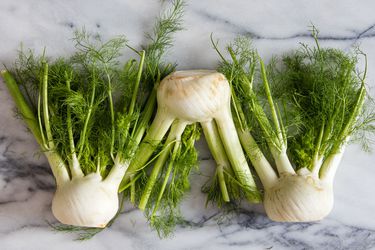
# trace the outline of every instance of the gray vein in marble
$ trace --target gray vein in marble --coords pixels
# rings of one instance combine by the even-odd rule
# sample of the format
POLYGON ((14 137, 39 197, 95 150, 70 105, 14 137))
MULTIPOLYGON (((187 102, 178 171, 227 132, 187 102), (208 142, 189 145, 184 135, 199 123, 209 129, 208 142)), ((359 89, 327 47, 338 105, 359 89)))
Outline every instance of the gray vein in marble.
POLYGON ((248 246, 255 243, 265 245, 272 247, 293 247, 293 249, 317 249, 317 244, 319 244, 319 249, 369 249, 375 246, 375 230, 346 225, 337 221, 328 219, 326 226, 319 222, 315 223, 279 223, 270 221, 264 214, 262 214, 242 209, 236 213, 228 214, 216 213, 207 218, 202 218, 202 221, 190 224, 191 227, 196 228, 204 227, 208 222, 213 221, 218 222, 221 233, 218 237, 228 239, 223 244, 229 246, 248 246), (232 241, 234 235, 238 234, 245 231, 251 231, 249 234, 258 230, 262 230, 268 233, 264 237, 255 239, 247 239, 239 241, 237 240, 232 241), (302 236, 305 234, 312 235, 313 239, 311 242, 307 242, 302 236), (237 228, 228 230, 232 225, 237 225, 237 228))
MULTIPOLYGON (((249 28, 244 27, 226 19, 222 18, 219 16, 215 16, 201 9, 195 9, 194 12, 212 21, 217 22, 225 25, 231 28, 236 30, 236 33, 248 36, 255 40, 285 40, 297 38, 312 38, 311 32, 299 33, 294 34, 286 36, 274 36, 270 35, 264 36, 260 35, 255 31, 247 29, 249 28)), ((375 37, 375 21, 374 24, 356 31, 353 30, 354 35, 350 36, 339 36, 325 35, 319 34, 319 40, 326 41, 352 41, 356 42, 361 39, 367 38, 371 38, 375 37)), ((310 29, 312 27, 306 27, 306 29, 310 29)))
MULTIPOLYGON (((0 137, 0 145, 6 145, 1 153, 2 154, 0 164, 0 175, 3 176, 3 180, 8 184, 15 178, 24 178, 31 179, 38 189, 51 191, 55 189, 54 183, 46 182, 45 178, 49 176, 52 180, 52 172, 48 164, 36 164, 28 162, 27 159, 18 158, 14 158, 13 153, 8 151, 12 143, 22 143, 22 140, 16 138, 10 138, 9 139, 4 136, 0 137), (13 141, 9 142, 10 139, 13 141)), ((34 191, 31 188, 27 191, 34 191)))
MULTIPOLYGON (((52 231, 46 221, 55 223, 51 210, 51 201, 55 187, 53 176, 44 157, 37 159, 39 150, 32 135, 26 132, 26 127, 9 111, 14 107, 4 85, 0 82, 0 244, 0 250, 21 249, 119 249, 205 249, 248 249, 375 249, 375 203, 373 198, 374 158, 363 154, 354 148, 349 148, 340 167, 335 185, 335 207, 330 216, 319 223, 273 223, 265 216, 261 205, 244 204, 239 213, 226 213, 214 206, 205 207, 205 197, 200 188, 212 171, 215 165, 204 143, 198 143, 202 174, 193 175, 191 189, 181 208, 187 223, 178 227, 173 238, 159 240, 154 231, 150 230, 143 214, 127 203, 125 210, 112 226, 89 241, 83 242, 74 241, 76 236, 52 231)), ((175 47, 168 56, 183 68, 216 66, 217 56, 210 46, 209 35, 212 31, 226 42, 238 34, 253 36, 259 51, 267 57, 298 47, 297 40, 311 42, 311 35, 308 30, 309 18, 322 30, 320 38, 329 46, 340 47, 360 42, 369 58, 369 85, 374 83, 374 51, 375 23, 372 13, 375 4, 371 0, 355 2, 348 0, 316 1, 282 1, 240 0, 233 2, 221 0, 189 0, 186 13, 186 30, 177 35, 175 47), (265 17, 263 13, 272 13, 265 17)), ((3 37, 0 41, 0 54, 2 62, 8 63, 14 60, 19 43, 38 51, 45 46, 56 56, 71 53, 71 42, 65 38, 71 37, 72 30, 84 26, 91 32, 99 31, 103 38, 125 33, 133 44, 143 44, 144 32, 148 31, 160 7, 160 2, 111 0, 104 2, 100 0, 66 1, 39 1, 21 0, 17 1, 3 0, 0 4, 0 30, 3 37)))

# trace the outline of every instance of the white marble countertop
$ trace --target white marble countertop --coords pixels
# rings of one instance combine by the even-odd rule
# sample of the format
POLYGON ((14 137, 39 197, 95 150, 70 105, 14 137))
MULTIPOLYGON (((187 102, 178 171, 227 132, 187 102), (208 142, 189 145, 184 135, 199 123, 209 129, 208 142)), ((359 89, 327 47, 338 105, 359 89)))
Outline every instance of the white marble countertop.
MULTIPOLYGON (((375 156, 361 152, 358 146, 349 146, 335 179, 335 206, 331 214, 321 222, 293 224, 272 222, 264 215, 261 205, 246 206, 239 215, 225 215, 213 207, 205 207, 205 196, 200 193, 200 184, 205 181, 203 176, 197 175, 193 177, 195 184, 184 202, 182 209, 190 226, 178 227, 173 237, 161 240, 151 230, 140 212, 128 206, 113 226, 86 242, 74 241, 75 235, 53 231, 46 221, 54 222, 50 207, 54 186, 54 181, 45 159, 36 157, 38 148, 33 138, 14 114, 14 106, 3 83, 0 83, 0 249, 295 249, 375 249, 375 207, 374 190, 375 170, 374 166, 375 156)), ((358 42, 369 58, 368 84, 375 87, 375 1, 328 0, 310 1, 306 0, 268 1, 190 0, 186 9, 185 30, 177 35, 174 49, 169 52, 169 59, 179 62, 179 69, 198 68, 214 68, 218 58, 210 45, 209 36, 211 32, 224 43, 241 33, 254 36, 254 43, 263 57, 269 59, 272 54, 280 54, 298 46, 298 42, 312 43, 308 30, 311 23, 319 28, 322 45, 346 49, 358 42)), ((74 29, 84 26, 90 31, 98 31, 105 38, 124 33, 135 46, 144 42, 144 33, 150 30, 161 5, 159 1, 85 0, 80 1, 38 0, 0 0, 0 61, 6 65, 14 62, 21 41, 24 47, 41 51, 45 45, 50 55, 70 54, 73 48, 69 40, 74 29)), ((204 142, 199 142, 202 171, 209 171, 215 168, 204 142)))

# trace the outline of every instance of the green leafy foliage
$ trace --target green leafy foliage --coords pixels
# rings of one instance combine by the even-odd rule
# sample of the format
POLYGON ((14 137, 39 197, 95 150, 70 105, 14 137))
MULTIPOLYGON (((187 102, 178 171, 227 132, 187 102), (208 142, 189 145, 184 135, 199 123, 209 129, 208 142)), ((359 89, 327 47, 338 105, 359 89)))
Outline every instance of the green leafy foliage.
POLYGON ((370 101, 363 107, 365 92, 364 88, 366 73, 357 73, 357 66, 360 55, 366 57, 358 49, 349 54, 337 49, 327 48, 321 48, 318 42, 316 29, 313 34, 317 46, 311 48, 303 43, 300 50, 283 57, 283 66, 275 72, 275 77, 284 87, 283 93, 289 96, 294 106, 299 112, 301 119, 300 131, 290 140, 289 153, 296 166, 312 168, 314 155, 325 158, 341 149, 342 145, 354 134, 359 135, 356 139, 366 139, 369 132, 374 132, 371 124, 374 120, 373 105, 370 101), (318 139, 321 132, 322 138, 321 143, 318 139))
POLYGON ((174 66, 162 63, 162 59, 165 54, 171 47, 173 43, 173 38, 174 34, 182 29, 182 20, 184 12, 184 8, 185 4, 183 0, 173 0, 170 8, 165 11, 157 20, 154 26, 152 33, 148 33, 147 36, 151 42, 144 48, 147 52, 146 61, 146 78, 151 78, 155 81, 159 80, 163 78, 167 75, 173 70, 174 66))
MULTIPOLYGON (((259 55, 253 47, 249 37, 240 36, 231 43, 227 45, 226 50, 229 58, 225 58, 223 54, 219 51, 218 44, 212 40, 215 50, 220 54, 221 60, 218 70, 226 76, 232 87, 232 98, 234 118, 237 125, 241 130, 251 132, 253 136, 264 153, 269 156, 270 155, 268 146, 272 145, 277 148, 281 148, 282 141, 278 136, 277 130, 275 126, 272 122, 271 110, 267 101, 267 97, 264 86, 262 82, 260 70, 258 65, 259 61, 259 55)), ((296 125, 296 119, 286 121, 287 117, 292 117, 292 111, 285 108, 288 105, 284 95, 273 95, 272 98, 275 103, 277 108, 287 115, 281 117, 280 121, 284 126, 285 131, 296 125)), ((272 84, 271 89, 272 93, 280 93, 273 89, 277 87, 272 84)))
MULTIPOLYGON (((184 193, 189 187, 189 182, 188 177, 192 168, 197 165, 197 153, 194 147, 194 143, 199 133, 195 126, 189 126, 182 135, 181 144, 178 149, 168 152, 167 160, 163 164, 160 172, 151 190, 147 190, 147 185, 155 181, 150 175, 159 156, 171 147, 176 142, 166 143, 162 143, 154 146, 152 159, 143 166, 136 170, 134 175, 128 181, 125 177, 120 187, 133 203, 140 204, 142 197, 146 202, 145 213, 149 220, 152 227, 156 229, 160 237, 164 237, 170 235, 175 225, 181 222, 182 218, 177 205, 181 202, 184 193)), ((173 39, 173 35, 178 31, 182 29, 182 20, 184 4, 183 0, 176 0, 171 2, 170 7, 157 19, 152 32, 147 34, 150 42, 143 47, 145 54, 144 65, 144 69, 141 80, 141 93, 138 101, 144 104, 144 110, 148 110, 137 119, 138 126, 143 129, 135 130, 135 137, 139 139, 142 138, 151 119, 156 103, 156 89, 162 79, 174 70, 176 64, 164 63, 163 58, 172 45, 173 39)), ((142 53, 129 46, 134 51, 139 54, 142 53)))
MULTIPOLYGON (((102 42, 99 36, 89 34, 82 30, 75 33, 76 54, 68 58, 49 59, 45 54, 39 57, 34 56, 32 52, 25 53, 21 50, 18 59, 13 68, 9 70, 16 81, 11 81, 7 74, 8 85, 18 90, 11 84, 20 86, 21 92, 13 91, 15 98, 21 95, 27 100, 27 104, 19 101, 20 105, 30 106, 35 117, 32 125, 37 124, 33 132, 41 146, 42 150, 52 151, 64 160, 66 167, 71 164, 76 155, 81 169, 85 175, 94 172, 100 172, 104 179, 115 164, 114 155, 120 156, 120 161, 125 161, 132 158, 138 143, 134 138, 135 132, 139 127, 138 120, 142 111, 142 104, 136 101, 139 94, 137 80, 143 69, 136 59, 130 59, 122 69, 117 59, 120 55, 120 50, 125 47, 125 39, 121 37, 102 42), (113 100, 113 94, 116 90, 117 94, 113 100), (36 129, 41 134, 35 133, 36 129), (131 112, 129 106, 133 107, 131 112)), ((74 231, 79 233, 81 239, 90 238, 103 229, 99 229, 64 226, 57 226, 56 229, 60 231, 74 231)))
MULTIPOLYGON (((151 119, 156 101, 155 89, 162 78, 174 70, 175 64, 167 64, 162 61, 164 54, 172 46, 173 34, 180 29, 184 3, 180 0, 172 1, 172 7, 158 18, 152 34, 148 36, 151 41, 142 51, 138 51, 129 46, 125 38, 119 37, 103 42, 98 34, 90 34, 83 29, 74 33, 76 52, 72 57, 52 60, 44 55, 36 57, 31 53, 20 52, 20 57, 12 71, 35 115, 38 119, 41 133, 43 150, 51 150, 60 155, 67 166, 72 162, 73 154, 77 156, 84 174, 99 171, 104 178, 115 163, 115 157, 120 156, 121 161, 130 160, 134 155, 151 119), (122 67, 118 60, 122 50, 126 45, 141 57, 140 61, 131 58, 122 67)), ((146 211, 153 211, 148 214, 151 224, 158 230, 159 234, 165 236, 170 234, 172 229, 180 220, 180 214, 177 206, 186 190, 190 188, 188 177, 192 168, 197 165, 197 153, 193 145, 199 134, 199 130, 194 126, 188 126, 183 135, 177 151, 173 151, 158 180, 159 192, 153 192, 151 199, 156 203, 151 203, 146 211)), ((131 181, 127 187, 132 187, 123 194, 139 197, 148 179, 148 171, 144 166, 131 181)), ((55 230, 79 232, 81 239, 90 238, 101 230, 65 226, 57 226, 55 230)))
MULTIPOLYGON (((81 166, 85 174, 96 171, 98 165, 104 167, 103 174, 106 172, 105 168, 112 165, 109 149, 111 133, 115 133, 116 140, 112 142, 117 151, 124 151, 130 140, 129 134, 124 132, 125 124, 133 124, 137 118, 137 113, 129 115, 123 112, 130 102, 130 95, 134 82, 131 77, 139 70, 135 67, 122 71, 117 60, 120 55, 120 51, 125 45, 126 40, 121 37, 112 39, 103 43, 98 35, 93 36, 83 30, 75 32, 74 40, 77 51, 71 58, 59 58, 53 61, 44 56, 36 57, 31 53, 20 51, 19 58, 12 72, 17 82, 23 89, 29 103, 33 107, 36 116, 41 117, 41 113, 46 111, 37 108, 43 74, 47 74, 48 82, 48 109, 53 139, 55 146, 54 150, 65 160, 69 162, 72 153, 69 142, 68 129, 72 130, 74 143, 81 166), (124 127, 117 126, 114 131, 108 130, 112 127, 111 114, 111 106, 108 100, 108 94, 118 89, 117 88, 128 91, 120 93, 119 98, 123 107, 112 111, 117 113, 114 122, 124 127), (71 125, 67 124, 68 111, 70 109, 71 125), (48 72, 43 72, 43 66, 48 63, 48 72), (127 73, 127 81, 122 81, 127 73)), ((45 129, 43 117, 41 131, 45 129)))
POLYGON ((284 145, 288 147, 288 154, 293 164, 297 169, 305 167, 312 169, 317 159, 324 159, 333 154, 337 153, 350 138, 350 142, 359 141, 365 150, 369 150, 374 130, 374 103, 368 96, 365 89, 365 82, 367 67, 367 60, 364 73, 358 72, 357 68, 359 57, 367 58, 358 48, 348 54, 338 49, 320 47, 317 30, 313 28, 312 35, 315 40, 315 46, 311 47, 303 43, 300 49, 286 55, 281 59, 273 58, 265 70, 272 96, 267 93, 264 83, 265 79, 258 65, 258 55, 251 45, 250 39, 245 37, 239 37, 227 46, 228 59, 219 51, 217 42, 212 41, 214 47, 221 58, 219 69, 228 79, 232 85, 234 116, 236 126, 245 131, 251 132, 263 152, 272 163, 269 146, 279 147, 279 142, 284 140, 284 145), (275 104, 277 120, 281 127, 283 140, 278 137, 269 101, 270 96, 275 104))
POLYGON ((97 234, 101 232, 104 229, 100 228, 84 228, 75 226, 60 224, 57 225, 51 224, 50 225, 55 231, 60 232, 69 233, 73 233, 77 235, 77 236, 76 240, 80 241, 89 240, 97 234))
MULTIPOLYGON (((218 176, 218 169, 215 170, 215 175, 208 180, 202 187, 202 192, 207 194, 206 204, 211 203, 216 204, 218 207, 226 209, 229 208, 233 208, 233 206, 237 206, 241 200, 245 198, 249 195, 259 194, 258 190, 249 190, 249 188, 242 185, 241 184, 234 175, 231 170, 224 170, 224 179, 230 199, 230 203, 224 200, 222 192, 220 192, 220 180, 218 176)), ((259 198, 255 198, 255 200, 259 198)))

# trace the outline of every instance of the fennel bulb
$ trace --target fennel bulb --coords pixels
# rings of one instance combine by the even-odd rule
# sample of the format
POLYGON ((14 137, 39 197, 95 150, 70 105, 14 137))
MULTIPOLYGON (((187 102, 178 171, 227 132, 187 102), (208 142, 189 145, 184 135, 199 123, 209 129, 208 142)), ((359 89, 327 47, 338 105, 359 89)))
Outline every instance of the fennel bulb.
POLYGON ((373 122, 375 115, 373 107, 365 87, 365 81, 367 70, 367 58, 362 52, 347 54, 339 50, 319 47, 317 32, 314 28, 313 35, 316 45, 313 49, 303 44, 302 48, 283 57, 283 61, 275 61, 267 68, 251 45, 249 39, 241 37, 227 47, 229 58, 225 58, 218 50, 217 43, 212 42, 222 60, 219 70, 227 76, 232 86, 233 109, 238 110, 233 116, 242 145, 257 173, 264 187, 264 204, 265 210, 270 219, 277 221, 299 222, 320 220, 329 214, 333 207, 334 200, 333 189, 334 177, 347 144, 358 139, 365 142, 369 132, 374 132, 373 122), (363 73, 357 73, 356 66, 360 55, 364 55, 366 65, 363 73))
POLYGON ((57 220, 63 223, 80 227, 94 227, 103 228, 115 217, 119 208, 118 188, 137 144, 133 142, 133 131, 139 131, 139 126, 134 122, 140 114, 140 109, 134 110, 134 105, 140 105, 136 101, 139 86, 137 76, 143 71, 144 52, 139 64, 134 60, 129 60, 121 72, 115 67, 117 63, 116 59, 125 43, 124 38, 116 38, 103 43, 99 40, 95 40, 89 35, 84 32, 76 32, 77 53, 73 57, 68 59, 60 58, 52 62, 48 61, 44 55, 40 58, 21 52, 13 70, 0 72, 12 96, 18 109, 40 146, 49 163, 56 181, 56 190, 52 203, 52 211, 57 220), (112 99, 113 83, 126 85, 133 90, 134 96, 124 97, 125 108, 116 111, 112 99), (127 108, 133 106, 133 110, 127 108))
MULTIPOLYGON (((191 70, 189 71, 176 71, 164 78, 161 82, 157 90, 157 102, 158 106, 156 115, 146 135, 139 148, 134 160, 130 165, 125 175, 125 183, 130 180, 132 176, 142 169, 169 130, 168 136, 164 144, 165 147, 156 162, 139 203, 140 209, 145 209, 151 193, 156 181, 162 170, 162 166, 166 162, 166 158, 172 148, 175 150, 172 153, 172 161, 180 155, 179 148, 184 144, 188 145, 193 150, 195 137, 184 137, 190 139, 190 143, 181 139, 187 126, 191 126, 196 123, 202 124, 204 133, 212 136, 217 139, 222 140, 217 148, 210 148, 216 153, 220 149, 225 148, 231 165, 226 165, 227 168, 233 167, 224 174, 233 174, 232 178, 237 178, 237 180, 243 187, 249 200, 258 201, 259 198, 254 181, 244 155, 231 117, 230 102, 231 89, 225 76, 215 71, 205 70, 191 70)), ((172 166, 167 164, 167 171, 157 203, 156 208, 167 185, 172 166)), ((156 210, 154 209, 151 215, 151 221, 156 215, 156 210)), ((222 176, 222 183, 221 187, 225 186, 224 176, 222 176)))

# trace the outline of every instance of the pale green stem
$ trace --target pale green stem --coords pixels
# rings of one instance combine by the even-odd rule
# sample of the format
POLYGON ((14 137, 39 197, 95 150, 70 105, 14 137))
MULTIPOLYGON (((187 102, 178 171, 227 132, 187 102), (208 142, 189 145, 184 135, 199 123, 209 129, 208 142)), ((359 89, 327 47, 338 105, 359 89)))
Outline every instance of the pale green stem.
POLYGON ((286 174, 295 175, 296 173, 288 157, 286 152, 286 148, 283 147, 280 152, 278 149, 277 149, 272 145, 269 146, 272 155, 275 161, 276 166, 279 174, 280 175, 286 174))
POLYGON ((131 183, 130 186, 130 202, 133 204, 135 204, 135 198, 136 200, 135 193, 136 189, 135 184, 135 179, 133 174, 130 178, 131 183))
MULTIPOLYGON (((85 120, 84 126, 80 136, 80 141, 78 145, 79 146, 78 159, 80 159, 82 155, 82 153, 85 143, 87 130, 88 128, 88 124, 91 118, 91 115, 94 103, 96 91, 96 83, 94 82, 92 85, 92 90, 90 102, 89 106, 85 120)), ((95 81, 97 80, 95 79, 92 80, 95 81)))
MULTIPOLYGON (((152 116, 156 103, 156 89, 154 88, 151 93, 146 103, 143 111, 139 121, 136 126, 131 136, 133 139, 133 146, 129 151, 131 155, 137 150, 140 143, 145 133, 152 116)), ((130 179, 131 183, 130 184, 130 199, 132 203, 135 203, 135 187, 134 176, 131 176, 130 179)), ((121 186, 120 190, 124 190, 124 188, 126 184, 124 181, 121 186)))
POLYGON ((277 111, 274 104, 269 85, 267 77, 266 72, 265 66, 263 61, 260 57, 259 62, 260 60, 262 79, 264 84, 265 90, 270 108, 273 122, 276 129, 277 134, 279 142, 282 146, 283 144, 284 146, 283 133, 281 129, 279 119, 277 115, 277 111))
POLYGON ((323 140, 325 125, 325 123, 324 120, 320 130, 317 145, 316 143, 315 151, 313 159, 312 174, 317 177, 318 177, 320 168, 322 163, 323 157, 320 153, 322 141, 323 140))
MULTIPOLYGON (((173 143, 171 142, 175 141, 174 146, 176 149, 176 145, 180 145, 181 136, 187 124, 185 122, 181 122, 176 120, 172 125, 171 129, 167 138, 165 145, 161 154, 158 158, 153 168, 148 180, 140 201, 139 206, 140 209, 143 210, 145 209, 150 196, 154 186, 167 159, 170 153, 173 143)), ((170 171, 165 177, 167 181, 169 176, 170 171)), ((163 187, 160 192, 161 194, 164 192, 163 187)), ((173 158, 170 165, 173 165, 173 158)), ((169 171, 169 166, 168 169, 169 171)))
POLYGON ((131 113, 132 115, 135 107, 135 104, 137 99, 139 87, 142 75, 144 62, 145 58, 145 51, 141 51, 141 58, 138 71, 136 80, 135 84, 131 101, 128 113, 131 115, 131 113))
POLYGON ((51 168, 53 174, 56 180, 56 183, 57 187, 61 186, 65 183, 70 181, 70 178, 65 164, 61 157, 56 153, 52 151, 45 151, 44 153, 48 161, 51 168))
POLYGON ((248 127, 247 126, 245 115, 241 106, 238 100, 238 98, 235 91, 233 90, 233 86, 232 84, 230 85, 231 89, 231 101, 233 105, 232 105, 235 115, 233 118, 236 122, 236 125, 240 127, 241 130, 243 130, 248 127))
MULTIPOLYGON (((350 131, 355 124, 362 109, 365 99, 366 91, 365 86, 363 81, 362 85, 359 91, 356 103, 353 110, 344 127, 341 131, 338 139, 342 141, 336 144, 332 150, 332 154, 324 161, 320 171, 320 178, 328 182, 328 183, 332 183, 339 164, 341 160, 343 153, 350 136, 350 131)), ((366 63, 366 67, 365 72, 367 69, 367 60, 366 63)))
POLYGON ((37 120, 34 114, 25 100, 17 84, 14 79, 8 71, 1 71, 1 74, 8 89, 15 102, 15 103, 23 118, 32 133, 39 144, 42 148, 48 160, 54 176, 55 177, 57 186, 60 186, 69 181, 70 179, 67 169, 64 162, 59 155, 54 152, 50 151, 46 151, 46 148, 42 138, 41 131, 37 120))
POLYGON ((72 178, 79 178, 84 176, 84 174, 80 166, 80 164, 75 152, 72 154, 72 158, 70 162, 69 167, 71 172, 72 178))
MULTIPOLYGON (((260 177, 261 181, 264 186, 268 188, 274 185, 278 178, 276 173, 265 157, 254 139, 251 134, 246 123, 243 110, 237 98, 236 99, 233 91, 232 95, 232 99, 235 105, 242 115, 239 120, 234 118, 234 121, 238 121, 237 124, 244 124, 241 126, 236 126, 237 131, 241 144, 250 160, 254 166, 256 171, 260 177)), ((267 127, 271 127, 267 118, 262 108, 259 108, 256 116, 262 116, 267 124, 260 122, 260 124, 265 134, 268 134, 268 130, 267 127)), ((252 105, 256 106, 260 106, 256 100, 252 100, 252 105)), ((252 91, 251 88, 251 83, 249 82, 249 84, 244 86, 249 86, 248 91, 252 91)), ((268 145, 271 146, 274 144, 268 140, 268 145)), ((263 120, 261 119, 257 121, 263 120)))
POLYGON ((48 149, 49 150, 54 150, 54 143, 51 130, 49 117, 48 102, 48 64, 45 62, 43 65, 43 70, 42 89, 42 94, 43 104, 42 102, 43 109, 43 113, 44 125, 46 132, 48 143, 47 141, 48 149))
POLYGON ((354 109, 353 109, 349 118, 344 127, 341 131, 338 139, 342 141, 338 143, 334 146, 333 150, 333 153, 339 152, 341 147, 347 142, 348 138, 350 135, 350 131, 353 127, 355 124, 362 109, 365 100, 366 92, 365 86, 363 82, 361 88, 359 91, 356 103, 354 109))
MULTIPOLYGON (((290 162, 290 161, 286 153, 287 146, 286 137, 286 131, 280 119, 279 121, 278 112, 280 116, 279 110, 275 105, 272 96, 266 73, 265 66, 261 58, 259 59, 261 67, 261 73, 264 86, 268 102, 271 112, 272 119, 276 132, 276 138, 274 139, 271 138, 269 131, 272 127, 269 123, 268 119, 262 108, 260 108, 257 115, 263 116, 261 117, 265 119, 264 121, 258 119, 264 133, 269 137, 267 140, 271 153, 275 161, 276 166, 279 174, 290 174, 294 175, 296 173, 290 162)), ((259 106, 258 102, 252 104, 259 106)))
POLYGON ((97 163, 97 164, 96 172, 99 176, 101 172, 101 167, 100 156, 98 156, 97 163))
POLYGON ((334 154, 329 155, 324 161, 320 170, 320 174, 319 175, 321 180, 331 185, 333 185, 333 181, 339 165, 341 161, 345 148, 345 144, 341 149, 334 154))
POLYGON ((275 171, 270 164, 262 152, 254 139, 250 133, 251 132, 238 130, 238 134, 243 147, 245 151, 256 171, 263 185, 266 189, 270 188, 278 181, 278 177, 275 171))
POLYGON ((27 103, 18 86, 16 82, 12 76, 8 71, 4 70, 2 72, 1 70, 1 75, 4 80, 4 82, 8 89, 10 94, 12 97, 15 103, 17 108, 22 115, 22 116, 28 127, 34 136, 39 145, 44 149, 44 141, 42 137, 42 132, 39 125, 37 120, 33 112, 30 107, 27 103))
POLYGON ((54 152, 55 148, 51 130, 49 118, 48 101, 48 64, 44 63, 43 75, 42 84, 42 100, 44 125, 46 132, 48 143, 48 151, 44 152, 48 160, 54 176, 55 176, 57 186, 63 185, 63 183, 69 181, 70 179, 66 166, 64 162, 58 154, 54 152))
POLYGON ((231 171, 230 163, 228 159, 223 145, 220 139, 220 136, 216 125, 213 120, 201 123, 205 137, 207 143, 211 153, 216 162, 217 166, 217 170, 219 184, 221 191, 224 202, 229 202, 230 200, 224 176, 224 169, 231 171))
POLYGON ((113 155, 115 139, 115 122, 114 107, 113 103, 112 90, 111 79, 108 73, 107 72, 108 89, 108 93, 110 111, 111 119, 111 139, 110 150, 110 154, 113 160, 114 160, 114 155, 113 155))
MULTIPOLYGON (((283 144, 285 147, 286 149, 287 147, 287 135, 285 127, 283 123, 282 119, 280 119, 281 132, 282 134, 283 144)), ((277 104, 276 105, 276 106, 278 117, 281 117, 281 113, 279 108, 277 104)))
MULTIPOLYGON (((145 57, 145 51, 141 51, 141 60, 139 66, 136 80, 134 85, 133 93, 128 111, 126 111, 126 106, 123 112, 127 112, 128 116, 133 114, 138 95, 139 87, 143 70, 143 68, 145 57)), ((126 133, 127 136, 129 133, 130 127, 130 123, 129 123, 123 128, 122 128, 126 133)), ((134 148, 136 148, 137 147, 140 141, 136 141, 139 139, 137 137, 135 141, 134 148)), ((138 131, 139 130, 136 123, 134 130, 137 130, 137 131, 133 131, 133 133, 137 133, 138 131)), ((142 128, 143 124, 143 120, 142 119, 140 125, 142 128)), ((134 151, 130 148, 130 152, 134 151)), ((134 138, 134 135, 132 135, 131 138, 134 138)), ((119 156, 117 153, 116 158, 119 156)), ((142 131, 140 131, 142 133, 142 137, 143 135, 142 131)), ((143 119, 143 118, 144 117, 140 118, 143 119)))
POLYGON ((119 156, 120 155, 117 155, 114 162, 114 166, 111 169, 104 182, 109 183, 117 188, 118 188, 125 173, 127 169, 130 164, 130 161, 122 161, 119 156))
MULTIPOLYGON (((84 175, 79 163, 79 161, 76 154, 72 128, 71 111, 71 109, 68 104, 67 111, 67 124, 68 134, 70 149, 70 153, 72 158, 70 163, 69 165, 72 177, 72 178, 79 177, 83 177, 84 175)), ((66 84, 69 91, 70 89, 70 79, 66 81, 66 84)))
POLYGON ((172 145, 172 143, 174 136, 172 135, 172 131, 171 131, 166 141, 166 146, 164 147, 162 152, 158 157, 154 165, 153 165, 151 173, 149 177, 145 188, 144 188, 138 208, 141 210, 145 209, 154 186, 162 168, 165 164, 170 153, 172 145))
POLYGON ((142 113, 142 115, 138 124, 135 132, 133 138, 134 138, 134 142, 137 146, 140 143, 145 133, 155 108, 156 102, 156 89, 154 88, 151 93, 145 105, 145 107, 142 113))
POLYGON ((122 183, 121 183, 119 191, 122 192, 126 186, 130 179, 130 177, 137 173, 147 162, 169 129, 174 119, 167 114, 163 109, 158 109, 157 113, 148 131, 146 136, 142 142, 135 155, 125 175, 122 183))
POLYGON ((155 203, 151 217, 151 221, 158 209, 161 200, 168 182, 173 166, 176 157, 178 152, 181 145, 181 136, 183 133, 186 126, 186 122, 177 121, 177 122, 174 134, 175 140, 171 161, 169 162, 167 170, 165 174, 164 180, 161 187, 156 203, 155 203))
MULTIPOLYGON (((229 160, 231 164, 233 170, 239 182, 245 187, 249 190, 256 190, 256 186, 255 182, 251 173, 241 146, 233 121, 230 109, 230 104, 228 101, 228 107, 221 111, 215 118, 219 133, 229 160)), ((247 198, 252 201, 258 201, 256 197, 255 199, 248 193, 247 198)))
POLYGON ((44 135, 42 119, 41 113, 41 109, 42 101, 41 102, 42 96, 41 88, 40 86, 38 97, 38 118, 39 128, 39 132, 42 137, 42 144, 40 144, 41 147, 46 150, 48 147, 45 135, 44 135))
POLYGON ((318 157, 314 157, 313 164, 313 168, 311 172, 313 176, 317 177, 318 179, 319 175, 319 172, 323 162, 323 156, 321 156, 319 155, 318 157))

